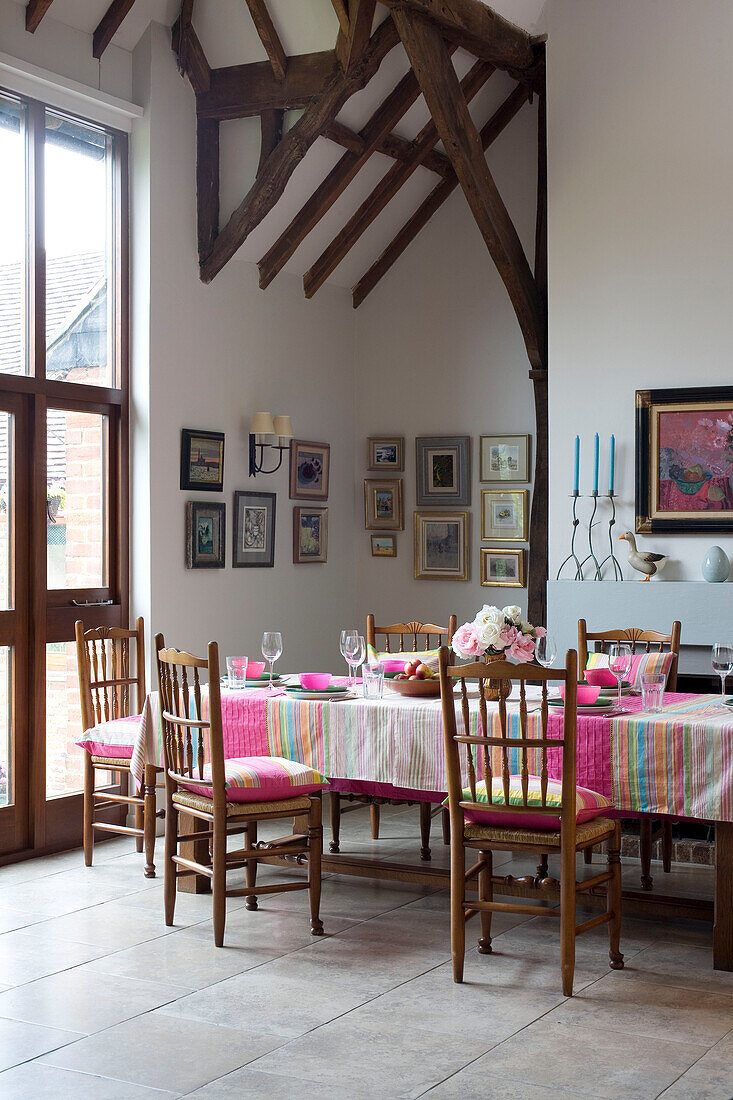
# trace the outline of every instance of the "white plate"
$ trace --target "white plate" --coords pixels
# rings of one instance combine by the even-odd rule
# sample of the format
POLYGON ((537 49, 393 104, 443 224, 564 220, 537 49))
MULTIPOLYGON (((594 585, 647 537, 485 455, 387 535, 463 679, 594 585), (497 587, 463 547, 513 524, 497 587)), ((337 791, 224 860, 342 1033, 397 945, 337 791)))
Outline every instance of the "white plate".
MULTIPOLYGON (((616 706, 612 703, 605 703, 601 705, 593 704, 595 705, 577 706, 577 714, 580 716, 585 715, 600 716, 612 714, 616 712, 616 706)), ((564 710, 564 703, 561 701, 553 702, 548 700, 548 705, 556 710, 564 710)))
POLYGON ((304 689, 302 690, 293 689, 287 692, 285 697, 299 700, 316 701, 331 701, 356 698, 353 692, 311 692, 304 689))

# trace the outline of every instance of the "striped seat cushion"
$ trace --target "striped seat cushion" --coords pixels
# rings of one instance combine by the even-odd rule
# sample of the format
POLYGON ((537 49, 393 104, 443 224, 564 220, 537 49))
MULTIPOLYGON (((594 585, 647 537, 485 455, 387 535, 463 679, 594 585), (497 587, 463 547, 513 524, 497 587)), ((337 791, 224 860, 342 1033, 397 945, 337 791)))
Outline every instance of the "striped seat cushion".
MULTIPOLYGON (((674 654, 667 652, 652 652, 641 654, 637 654, 632 657, 632 664, 628 679, 634 691, 641 691, 642 679, 645 673, 661 673, 668 677, 674 660, 674 654)), ((609 664, 609 658, 607 654, 601 653, 591 653, 588 657, 586 668, 590 669, 597 668, 607 668, 609 664)))
POLYGON ((384 661, 401 661, 405 664, 418 659, 433 670, 437 672, 439 661, 439 649, 412 651, 402 651, 394 652, 378 651, 373 645, 367 644, 367 659, 369 664, 375 664, 384 661))
POLYGON ((132 757, 133 751, 140 728, 141 716, 129 716, 100 723, 84 732, 80 740, 75 743, 96 757, 111 757, 119 759, 128 759, 132 757))
MULTIPOLYGON (((560 827, 561 821, 560 816, 543 815, 518 812, 514 814, 501 811, 497 813, 467 810, 465 814, 467 821, 503 827, 512 827, 557 831, 560 827)), ((576 822, 582 823, 601 815, 613 805, 607 798, 587 788, 576 787, 576 822)), ((562 783, 558 780, 549 779, 547 785, 546 806, 561 808, 562 783)), ((529 776, 527 805, 542 806, 541 781, 539 776, 529 776)), ((521 776, 513 774, 510 779, 509 804, 524 808, 521 780, 521 776)), ((504 806, 504 794, 502 778, 493 778, 492 783, 492 802, 504 806)), ((476 783, 476 803, 488 803, 485 781, 476 783)), ((470 788, 463 788, 462 795, 464 801, 473 801, 470 788)))
MULTIPOLYGON (((324 776, 307 765, 280 757, 242 757, 225 760, 225 782, 227 802, 269 801, 307 794, 328 787, 328 781, 324 776)), ((211 764, 206 764, 204 768, 202 777, 183 784, 188 790, 206 797, 212 797, 211 780, 211 764)))

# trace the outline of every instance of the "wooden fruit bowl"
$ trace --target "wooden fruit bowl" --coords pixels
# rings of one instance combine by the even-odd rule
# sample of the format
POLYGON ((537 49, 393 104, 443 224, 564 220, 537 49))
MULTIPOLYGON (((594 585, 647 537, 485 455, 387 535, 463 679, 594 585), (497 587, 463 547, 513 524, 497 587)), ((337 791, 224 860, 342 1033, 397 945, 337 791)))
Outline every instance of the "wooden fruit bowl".
POLYGON ((410 697, 435 697, 440 695, 440 681, 436 678, 431 679, 417 680, 399 680, 389 679, 388 684, 390 689, 402 695, 410 697))

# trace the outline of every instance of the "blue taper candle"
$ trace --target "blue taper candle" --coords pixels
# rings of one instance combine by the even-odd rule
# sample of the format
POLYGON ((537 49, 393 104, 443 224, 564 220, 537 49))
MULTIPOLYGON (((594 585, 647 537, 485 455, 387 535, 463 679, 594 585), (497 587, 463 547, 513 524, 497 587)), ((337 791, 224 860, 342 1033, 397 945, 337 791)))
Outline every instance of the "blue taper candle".
POLYGON ((599 437, 598 433, 595 433, 594 442, 594 460, 593 483, 593 492, 597 493, 598 489, 599 465, 599 437))
POLYGON ((610 438, 609 445, 609 493, 614 493, 615 469, 615 436, 612 434, 610 438))
POLYGON ((580 456, 580 436, 576 434, 574 448, 574 472, 573 489, 574 493, 579 493, 579 478, 580 456))

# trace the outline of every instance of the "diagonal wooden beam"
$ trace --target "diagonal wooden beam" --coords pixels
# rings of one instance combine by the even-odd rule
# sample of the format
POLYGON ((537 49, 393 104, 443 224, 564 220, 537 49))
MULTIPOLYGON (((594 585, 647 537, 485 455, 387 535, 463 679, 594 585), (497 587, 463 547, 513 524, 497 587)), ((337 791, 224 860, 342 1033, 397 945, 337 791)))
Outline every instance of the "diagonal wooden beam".
POLYGON ((35 32, 54 0, 28 0, 26 8, 25 22, 26 30, 31 33, 35 32))
POLYGON ((283 81, 276 79, 270 61, 223 67, 212 70, 210 90, 197 99, 197 111, 199 115, 217 118, 221 121, 258 115, 264 110, 276 109, 285 110, 304 108, 320 95, 334 68, 335 54, 333 50, 297 55, 288 59, 288 66, 283 81))
POLYGON ((261 172, 269 156, 274 150, 282 138, 284 117, 284 111, 275 109, 262 112, 260 117, 261 135, 260 156, 257 173, 261 172))
POLYGON ((376 29, 363 56, 350 75, 344 74, 337 62, 320 97, 309 106, 301 117, 283 138, 266 162, 247 195, 219 234, 210 254, 201 266, 201 278, 206 282, 210 281, 237 251, 249 234, 277 203, 295 169, 315 141, 334 118, 351 95, 365 86, 377 70, 387 53, 397 44, 398 38, 393 21, 389 18, 376 29))
MULTIPOLYGON (((355 285, 352 291, 353 308, 357 308, 402 254, 434 214, 459 185, 457 177, 453 171, 450 177, 439 183, 422 203, 360 280, 355 285)), ((527 100, 528 90, 520 84, 508 96, 480 131, 483 152, 487 150, 517 113, 527 100)))
POLYGON ((342 30, 337 39, 336 53, 345 73, 350 73, 356 63, 363 54, 369 40, 375 12, 377 0, 346 0, 348 11, 349 27, 347 33, 342 30))
POLYGON ((265 289, 280 271, 314 227, 333 205, 379 145, 420 96, 420 88, 415 76, 410 70, 380 105, 360 133, 364 144, 362 152, 348 151, 343 156, 295 216, 277 240, 259 262, 260 287, 265 289))
POLYGON ((347 7, 347 0, 331 0, 332 5, 338 19, 341 32, 348 37, 350 27, 349 15, 347 7))
POLYGON ((441 34, 433 22, 406 9, 395 8, 392 15, 432 116, 475 219, 508 292, 522 331, 531 366, 543 367, 542 334, 542 312, 539 292, 516 230, 506 209, 484 157, 480 138, 469 112, 467 104, 441 34))
POLYGON ((219 123, 215 120, 198 118, 197 123, 197 154, 196 173, 197 195, 197 227, 199 260, 203 259, 209 253, 218 232, 220 191, 219 180, 219 123))
MULTIPOLYGON (((363 153, 366 144, 360 134, 336 120, 328 127, 323 136, 343 147, 359 154, 363 153)), ((410 158, 414 151, 414 142, 392 133, 385 136, 376 147, 376 151, 395 160, 404 161, 410 158)), ((450 159, 444 154, 434 150, 427 153, 421 161, 422 166, 444 177, 454 175, 450 159)))
POLYGON ((179 71, 188 78, 197 96, 207 92, 211 82, 211 70, 200 42, 192 25, 193 0, 183 0, 180 16, 172 28, 172 49, 176 55, 179 71))
POLYGON ((282 44, 267 7, 265 0, 246 0, 253 23, 269 59, 275 78, 281 82, 285 79, 288 61, 282 44))
POLYGON ((97 59, 101 58, 104 52, 134 4, 136 0, 113 0, 93 33, 93 56, 97 59))
MULTIPOLYGON (((439 140, 438 130, 432 118, 422 129, 414 141, 412 154, 408 159, 393 166, 305 274, 303 280, 305 294, 308 299, 313 296, 377 217, 407 181, 439 140)), ((494 71, 494 67, 487 62, 478 59, 461 83, 460 88, 466 102, 470 101, 484 85, 494 71)))

